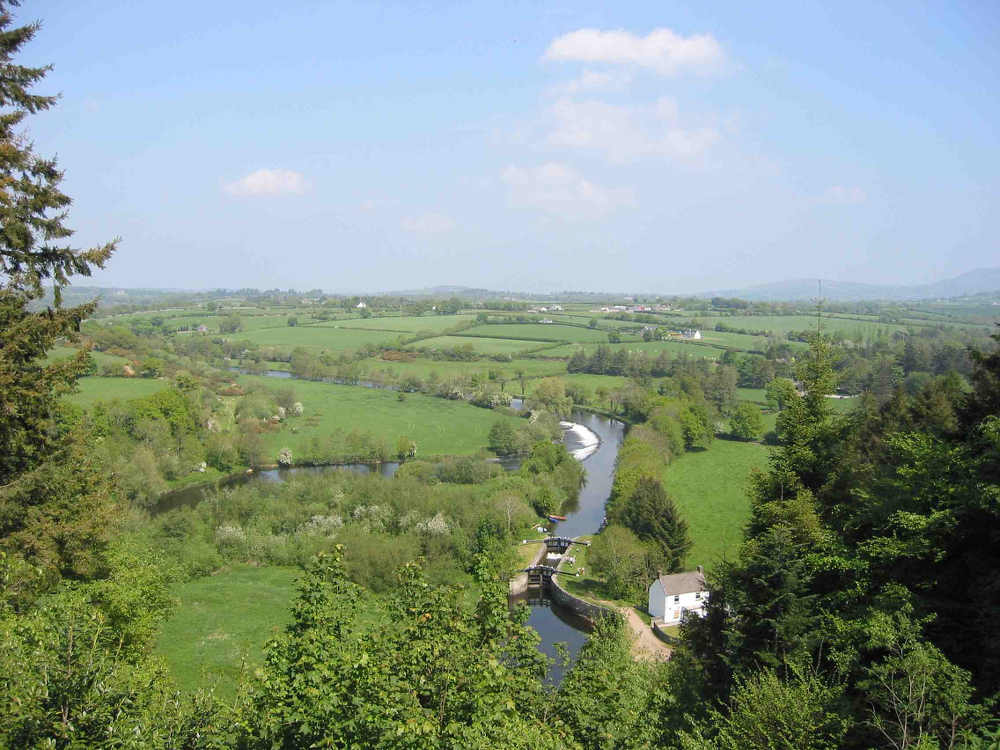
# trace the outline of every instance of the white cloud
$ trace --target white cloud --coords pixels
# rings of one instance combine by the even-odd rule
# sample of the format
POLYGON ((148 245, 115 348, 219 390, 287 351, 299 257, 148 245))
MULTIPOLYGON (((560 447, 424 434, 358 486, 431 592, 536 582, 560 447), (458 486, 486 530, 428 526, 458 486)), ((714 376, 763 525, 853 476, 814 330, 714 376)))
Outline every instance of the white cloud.
POLYGON ((568 218, 582 218, 603 215, 619 207, 634 204, 635 198, 632 190, 625 188, 608 188, 595 184, 568 165, 551 162, 535 167, 508 166, 501 174, 502 181, 507 185, 511 203, 538 208, 546 212, 568 218))
POLYGON ((847 186, 835 185, 827 189, 823 194, 821 200, 826 203, 846 205, 863 203, 867 198, 867 194, 862 188, 855 186, 847 186))
POLYGON ((291 194, 301 194, 307 191, 310 185, 302 174, 291 170, 281 169, 259 169, 238 180, 227 184, 224 188, 226 192, 233 195, 244 196, 291 194))
POLYGON ((404 218, 401 223, 402 228, 409 232, 420 234, 439 234, 448 232, 452 230, 456 227, 455 221, 449 217, 445 215, 433 213, 428 213, 404 218))
POLYGON ((551 110, 553 125, 547 139, 549 145, 593 150, 604 153, 610 161, 622 163, 648 156, 657 156, 670 159, 692 159, 700 156, 719 140, 719 133, 712 127, 685 127, 681 124, 676 103, 670 98, 661 98, 651 106, 639 107, 618 106, 595 100, 582 101, 564 97, 555 102, 551 110))
POLYGON ((585 70, 582 74, 565 85, 563 89, 566 93, 572 94, 586 91, 605 90, 622 90, 632 81, 632 75, 618 71, 612 72, 585 70))
POLYGON ((651 69, 663 75, 673 75, 685 70, 697 72, 710 72, 719 68, 725 59, 721 45, 708 33, 683 37, 666 28, 656 28, 644 37, 621 30, 604 31, 597 29, 581 29, 553 39, 544 54, 544 59, 558 61, 575 61, 593 63, 629 64, 651 69))

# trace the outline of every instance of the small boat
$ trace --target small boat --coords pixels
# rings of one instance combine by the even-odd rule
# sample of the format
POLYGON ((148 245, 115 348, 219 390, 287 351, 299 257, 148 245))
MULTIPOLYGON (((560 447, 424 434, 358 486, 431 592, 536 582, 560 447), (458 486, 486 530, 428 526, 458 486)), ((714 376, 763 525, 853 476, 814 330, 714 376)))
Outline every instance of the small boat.
POLYGON ((552 522, 565 521, 567 517, 558 515, 551 514, 546 517, 552 522))

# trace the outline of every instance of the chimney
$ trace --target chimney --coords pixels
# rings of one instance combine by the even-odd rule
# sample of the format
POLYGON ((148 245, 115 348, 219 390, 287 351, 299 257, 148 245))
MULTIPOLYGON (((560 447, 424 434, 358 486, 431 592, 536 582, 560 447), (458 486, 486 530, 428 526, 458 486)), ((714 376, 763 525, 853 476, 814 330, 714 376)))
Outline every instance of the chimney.
POLYGON ((696 569, 698 574, 703 576, 704 574, 702 565, 698 565, 696 569))

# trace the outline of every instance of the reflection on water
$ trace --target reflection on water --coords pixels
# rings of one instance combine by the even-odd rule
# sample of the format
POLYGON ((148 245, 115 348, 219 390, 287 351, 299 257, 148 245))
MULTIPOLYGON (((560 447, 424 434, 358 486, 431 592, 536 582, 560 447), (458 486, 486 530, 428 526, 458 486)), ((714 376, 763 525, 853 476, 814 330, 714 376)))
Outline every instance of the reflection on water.
POLYGON ((559 607, 553 607, 551 601, 545 596, 539 596, 537 591, 511 598, 511 607, 527 606, 529 614, 526 623, 537 631, 541 639, 539 649, 551 659, 556 660, 550 668, 548 679, 555 684, 561 682, 566 668, 558 660, 555 644, 564 643, 567 647, 569 654, 574 657, 585 642, 591 627, 587 620, 559 607))
POLYGON ((236 486, 258 481, 269 482, 284 482, 294 474, 314 475, 334 471, 349 471, 360 474, 377 473, 384 477, 392 478, 400 466, 399 462, 391 461, 373 465, 358 463, 318 466, 302 466, 264 470, 253 473, 228 477, 216 483, 189 486, 161 495, 150 511, 154 516, 182 507, 196 504, 218 489, 236 486))

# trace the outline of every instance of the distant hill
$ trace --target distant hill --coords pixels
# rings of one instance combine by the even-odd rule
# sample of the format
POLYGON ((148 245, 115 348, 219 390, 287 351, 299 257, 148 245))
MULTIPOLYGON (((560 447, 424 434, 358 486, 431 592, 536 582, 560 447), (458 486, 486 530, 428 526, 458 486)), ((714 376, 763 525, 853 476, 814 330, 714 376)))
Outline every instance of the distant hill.
MULTIPOLYGON (((904 286, 880 285, 822 280, 822 298, 835 301, 880 300, 909 300, 947 298, 1000 291, 1000 268, 974 270, 952 278, 928 284, 904 286)), ((702 297, 722 296, 738 298, 753 301, 790 301, 814 299, 818 296, 817 279, 796 279, 736 289, 711 291, 696 295, 702 297)))

